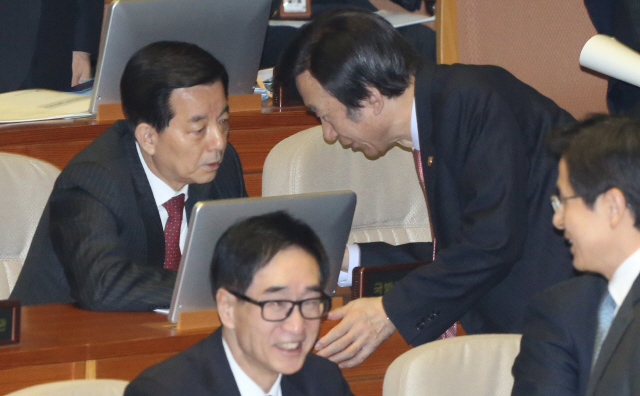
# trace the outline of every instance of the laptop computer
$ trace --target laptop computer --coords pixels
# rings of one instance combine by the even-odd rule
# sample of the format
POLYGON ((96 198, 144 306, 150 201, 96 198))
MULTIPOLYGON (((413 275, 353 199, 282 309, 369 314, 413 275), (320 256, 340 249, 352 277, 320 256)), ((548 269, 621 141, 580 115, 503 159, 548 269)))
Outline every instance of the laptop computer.
POLYGON ((119 86, 121 77, 127 62, 136 51, 153 42, 166 40, 190 42, 199 46, 212 54, 225 66, 230 78, 229 95, 253 93, 253 87, 255 83, 268 22, 271 0, 115 0, 110 3, 101 43, 90 109, 91 113, 96 114, 99 105, 120 102, 119 86))
POLYGON ((350 191, 331 192, 256 198, 245 198, 200 202, 195 205, 192 212, 184 252, 178 272, 169 314, 169 321, 176 323, 181 312, 192 311, 215 308, 210 279, 210 270, 213 253, 217 241, 230 226, 243 219, 254 216, 282 210, 294 217, 305 222, 316 232, 327 252, 330 267, 329 276, 325 292, 330 296, 334 295, 356 204, 356 194, 350 191))

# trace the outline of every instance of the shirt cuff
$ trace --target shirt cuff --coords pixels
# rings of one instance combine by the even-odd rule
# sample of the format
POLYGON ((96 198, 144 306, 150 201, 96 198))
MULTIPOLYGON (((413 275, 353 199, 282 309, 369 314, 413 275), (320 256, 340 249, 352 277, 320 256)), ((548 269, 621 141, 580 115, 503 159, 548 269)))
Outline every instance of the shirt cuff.
POLYGON ((343 287, 350 287, 352 284, 352 272, 354 268, 360 265, 360 250, 357 244, 346 244, 349 254, 349 265, 348 272, 341 271, 339 275, 338 286, 343 287))

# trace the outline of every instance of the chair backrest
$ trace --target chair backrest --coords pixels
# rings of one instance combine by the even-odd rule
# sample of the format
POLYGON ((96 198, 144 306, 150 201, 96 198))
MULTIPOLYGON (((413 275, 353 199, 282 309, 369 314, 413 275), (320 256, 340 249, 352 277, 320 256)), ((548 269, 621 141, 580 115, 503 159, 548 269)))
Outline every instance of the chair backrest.
POLYGON ((298 133, 278 143, 270 152, 265 162, 263 170, 262 196, 271 196, 328 191, 349 190, 356 192, 358 200, 350 237, 350 243, 383 241, 394 245, 412 242, 423 242, 431 240, 430 226, 423 194, 417 176, 411 152, 398 147, 393 148, 383 156, 374 160, 367 159, 362 153, 343 148, 339 143, 328 144, 323 138, 321 126, 317 126, 298 133))
POLYGON ((514 361, 519 351, 521 334, 485 334, 454 337, 425 344, 403 353, 389 367, 385 375, 383 387, 383 396, 426 396, 447 395, 506 396, 510 395, 513 384, 511 369, 514 361))
POLYGON ((578 119, 591 112, 607 112, 606 103, 607 80, 580 67, 579 54, 586 41, 596 33, 583 2, 579 0, 564 1, 550 0, 531 1, 527 0, 438 0, 436 7, 440 21, 436 24, 438 37, 438 58, 440 63, 491 64, 501 66, 554 101, 578 119))
POLYGON ((17 279, 32 240, 35 230, 53 186, 55 180, 60 172, 56 167, 43 161, 20 155, 5 153, 0 153, 0 185, 3 189, 0 193, 0 222, 2 230, 0 234, 0 300, 8 297, 17 279))
POLYGON ((32 386, 6 395, 7 396, 122 396, 129 381, 110 379, 93 379, 91 380, 74 380, 55 382, 32 386))

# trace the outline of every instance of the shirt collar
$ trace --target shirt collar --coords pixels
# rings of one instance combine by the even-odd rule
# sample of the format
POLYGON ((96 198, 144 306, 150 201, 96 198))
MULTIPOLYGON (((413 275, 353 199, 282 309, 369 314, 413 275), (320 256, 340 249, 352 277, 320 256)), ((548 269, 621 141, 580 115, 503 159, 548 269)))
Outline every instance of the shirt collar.
POLYGON ((136 140, 136 148, 145 173, 153 194, 157 206, 159 207, 173 197, 181 194, 185 194, 185 203, 188 198, 188 184, 178 191, 174 190, 151 171, 142 155, 139 144, 136 140))
POLYGON ((621 306, 629 292, 634 282, 640 273, 640 248, 630 256, 617 268, 608 284, 609 293, 610 293, 616 304, 616 314, 619 307, 621 306))
POLYGON ((416 108, 416 102, 414 97, 413 101, 411 117, 411 137, 413 145, 413 150, 420 150, 420 146, 418 130, 418 126, 416 108))
POLYGON ((276 396, 282 396, 281 387, 281 382, 282 374, 279 374, 276 380, 268 393, 265 394, 263 390, 248 376, 238 364, 234 358, 223 335, 222 339, 223 347, 233 375, 241 396, 263 396, 267 395, 276 396))

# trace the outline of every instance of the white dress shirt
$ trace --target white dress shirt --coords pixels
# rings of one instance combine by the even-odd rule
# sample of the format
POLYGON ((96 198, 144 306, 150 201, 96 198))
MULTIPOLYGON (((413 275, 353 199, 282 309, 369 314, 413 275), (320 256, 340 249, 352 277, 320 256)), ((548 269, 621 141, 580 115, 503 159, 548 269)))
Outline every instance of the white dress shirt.
POLYGON ((279 374, 271 389, 266 393, 248 376, 238 364, 234 358, 223 336, 222 339, 223 347, 233 375, 241 396, 282 396, 281 384, 282 374, 279 374))
MULTIPOLYGON (((338 286, 343 287, 350 287, 352 284, 352 273, 354 268, 360 265, 360 250, 357 244, 347 244, 347 248, 349 253, 349 267, 346 273, 344 270, 339 273, 338 286)), ((413 145, 413 150, 420 150, 417 117, 415 99, 414 97, 411 118, 411 138, 413 145)))
POLYGON ((616 304, 616 308, 614 312, 614 318, 629 292, 634 282, 640 273, 640 249, 638 249, 621 264, 616 270, 608 283, 608 290, 616 304))
MULTIPOLYGON (((188 184, 178 191, 173 190, 172 188, 159 178, 150 170, 143 157, 138 142, 136 142, 137 151, 155 200, 162 224, 163 231, 165 227, 168 219, 168 212, 162 205, 169 200, 174 197, 181 194, 185 194, 185 203, 188 198, 188 184)), ((181 252, 183 252, 187 234, 188 226, 186 213, 186 209, 183 209, 182 223, 181 223, 179 247, 181 252)))

